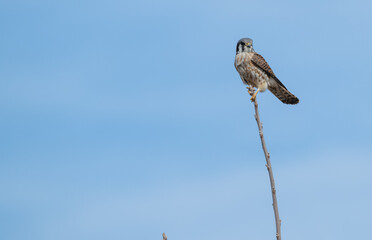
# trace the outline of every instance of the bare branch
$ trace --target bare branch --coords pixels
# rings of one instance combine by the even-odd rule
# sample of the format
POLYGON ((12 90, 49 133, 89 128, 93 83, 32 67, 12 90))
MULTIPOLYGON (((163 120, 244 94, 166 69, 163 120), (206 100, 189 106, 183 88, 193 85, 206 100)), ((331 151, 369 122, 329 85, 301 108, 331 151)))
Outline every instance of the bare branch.
MULTIPOLYGON (((270 155, 267 149, 263 133, 263 127, 259 117, 258 106, 256 99, 255 99, 253 103, 254 103, 255 111, 255 117, 258 127, 261 140, 262 146, 266 160, 266 166, 269 174, 271 189, 275 219, 276 227, 276 236, 277 240, 281 240, 281 219, 280 221, 278 206, 276 194, 275 183, 272 168, 271 166, 270 155)), ((254 91, 254 90, 251 86, 247 87, 249 95, 253 95, 254 91)))
POLYGON ((167 237, 165 233, 163 233, 162 236, 163 236, 163 240, 167 240, 167 237))

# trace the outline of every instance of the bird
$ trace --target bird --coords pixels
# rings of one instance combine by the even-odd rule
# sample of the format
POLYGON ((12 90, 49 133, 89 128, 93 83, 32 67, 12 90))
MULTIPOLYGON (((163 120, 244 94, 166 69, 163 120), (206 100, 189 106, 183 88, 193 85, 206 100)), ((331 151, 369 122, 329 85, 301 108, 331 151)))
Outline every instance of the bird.
POLYGON ((296 104, 300 101, 296 96, 291 93, 276 76, 273 71, 263 57, 259 54, 254 51, 253 46, 253 40, 249 38, 243 38, 238 41, 236 48, 236 53, 234 65, 242 80, 244 84, 252 87, 258 89, 252 94, 251 101, 255 102, 258 92, 263 92, 268 89, 281 101, 286 104, 296 104))

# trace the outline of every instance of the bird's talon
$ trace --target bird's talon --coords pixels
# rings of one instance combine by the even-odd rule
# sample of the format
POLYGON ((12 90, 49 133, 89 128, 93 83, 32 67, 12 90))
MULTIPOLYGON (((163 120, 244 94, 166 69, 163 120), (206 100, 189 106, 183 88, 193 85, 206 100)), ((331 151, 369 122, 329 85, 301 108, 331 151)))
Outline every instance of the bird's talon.
POLYGON ((246 88, 248 92, 251 96, 254 94, 254 89, 253 89, 249 86, 247 87, 246 88))

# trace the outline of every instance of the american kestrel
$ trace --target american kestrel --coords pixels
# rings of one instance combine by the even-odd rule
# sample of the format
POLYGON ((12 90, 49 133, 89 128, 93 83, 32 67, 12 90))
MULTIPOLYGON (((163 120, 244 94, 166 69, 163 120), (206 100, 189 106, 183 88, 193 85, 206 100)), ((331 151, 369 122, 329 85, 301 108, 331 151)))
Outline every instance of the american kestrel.
POLYGON ((252 96, 251 100, 254 101, 256 98, 258 91, 263 92, 268 89, 281 101, 286 104, 297 104, 299 101, 299 99, 287 90, 287 89, 279 80, 263 57, 254 51, 253 46, 253 40, 249 38, 243 38, 238 41, 236 48, 236 52, 235 61, 234 65, 240 76, 244 84, 249 85, 257 89, 252 96))

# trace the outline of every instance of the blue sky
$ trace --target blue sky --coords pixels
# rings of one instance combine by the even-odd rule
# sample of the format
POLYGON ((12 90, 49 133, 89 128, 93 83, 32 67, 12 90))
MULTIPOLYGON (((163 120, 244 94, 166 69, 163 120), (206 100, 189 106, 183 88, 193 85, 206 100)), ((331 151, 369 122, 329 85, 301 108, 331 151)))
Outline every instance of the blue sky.
POLYGON ((0 239, 60 240, 65 239, 160 239, 163 231, 171 239, 273 239, 275 228, 267 172, 249 97, 233 65, 236 42, 243 37, 253 38, 256 52, 263 55, 281 81, 300 98, 300 104, 294 106, 284 105, 269 92, 258 95, 259 108, 276 180, 283 239, 365 239, 369 237, 372 195, 371 166, 372 127, 370 66, 372 51, 371 3, 367 1, 219 1, 75 1, 15 1, 0 1, 0 215, 0 239))

